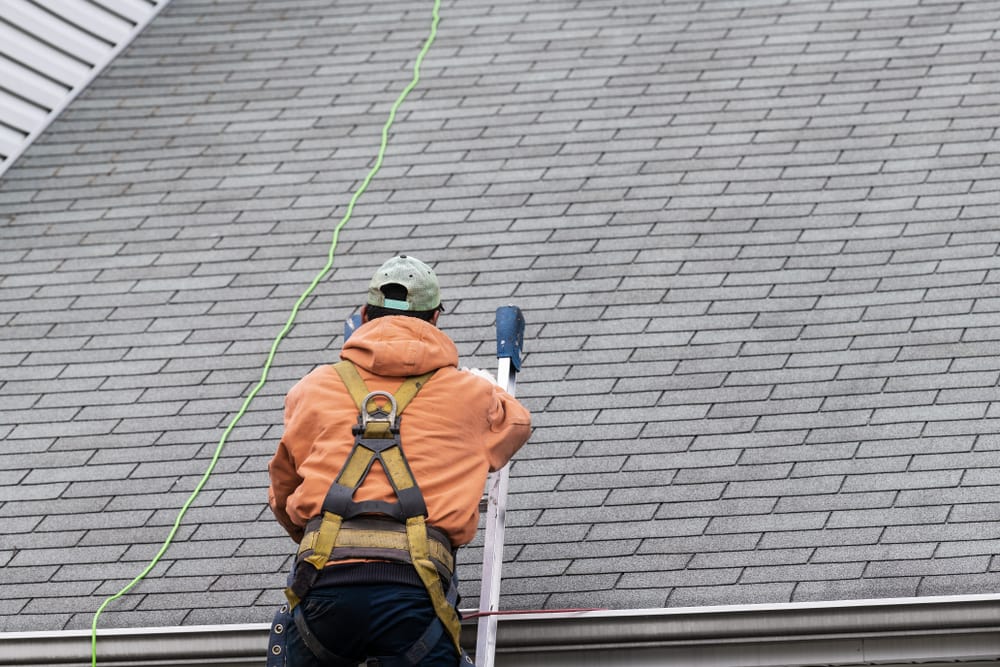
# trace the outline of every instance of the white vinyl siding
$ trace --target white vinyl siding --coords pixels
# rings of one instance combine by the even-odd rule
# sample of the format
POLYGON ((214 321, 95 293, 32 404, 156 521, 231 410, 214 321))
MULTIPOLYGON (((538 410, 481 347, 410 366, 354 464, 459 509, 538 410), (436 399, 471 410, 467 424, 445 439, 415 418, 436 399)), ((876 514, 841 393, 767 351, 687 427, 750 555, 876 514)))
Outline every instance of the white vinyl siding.
POLYGON ((170 0, 0 0, 0 175, 81 90, 138 34, 170 0))

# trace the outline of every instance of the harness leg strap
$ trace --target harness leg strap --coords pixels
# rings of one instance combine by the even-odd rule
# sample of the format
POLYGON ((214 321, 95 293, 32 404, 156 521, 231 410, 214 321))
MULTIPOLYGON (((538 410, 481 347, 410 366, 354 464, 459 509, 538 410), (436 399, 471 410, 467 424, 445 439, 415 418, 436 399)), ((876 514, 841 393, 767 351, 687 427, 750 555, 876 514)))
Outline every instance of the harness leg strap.
POLYGON ((342 524, 342 517, 325 511, 313 548, 313 554, 294 566, 292 581, 285 591, 290 607, 294 610, 315 582, 328 560, 333 549, 342 524))
POLYGON ((460 655, 462 651, 460 641, 460 630, 461 622, 453 605, 447 599, 437 568, 430 559, 426 527, 423 516, 409 517, 406 522, 407 535, 413 565, 425 586, 433 604, 436 614, 443 624, 460 655))

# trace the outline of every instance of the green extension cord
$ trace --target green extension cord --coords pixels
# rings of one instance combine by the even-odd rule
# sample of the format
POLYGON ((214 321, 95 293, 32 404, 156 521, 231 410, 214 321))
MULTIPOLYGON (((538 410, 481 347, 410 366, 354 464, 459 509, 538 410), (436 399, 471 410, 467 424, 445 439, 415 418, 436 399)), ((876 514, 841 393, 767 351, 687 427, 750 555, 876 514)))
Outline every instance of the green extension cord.
POLYGON ((340 231, 350 219, 355 205, 381 167, 388 142, 388 134, 401 105, 420 80, 420 67, 436 36, 439 20, 440 0, 435 0, 433 8, 433 18, 429 35, 415 61, 412 79, 393 103, 387 120, 383 127, 376 162, 350 200, 345 214, 334 229, 326 264, 297 300, 283 328, 273 342, 259 381, 246 398, 241 407, 223 433, 208 468, 182 507, 164 543, 145 569, 117 593, 104 601, 94 614, 91 629, 91 666, 96 667, 97 663, 96 639, 98 618, 106 606, 126 593, 150 573, 166 552, 173 540, 188 509, 199 494, 216 466, 223 448, 231 432, 265 383, 279 344, 290 330, 303 303, 332 269, 340 231))

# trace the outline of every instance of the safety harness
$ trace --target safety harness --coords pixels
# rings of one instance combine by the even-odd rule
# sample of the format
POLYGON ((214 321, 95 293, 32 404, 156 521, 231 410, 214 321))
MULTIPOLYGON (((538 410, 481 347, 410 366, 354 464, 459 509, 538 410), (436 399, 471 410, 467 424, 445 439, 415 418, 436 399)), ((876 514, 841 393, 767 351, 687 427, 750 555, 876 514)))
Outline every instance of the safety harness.
POLYGON ((294 622, 303 640, 314 654, 328 664, 355 665, 356 661, 337 656, 321 643, 309 629, 299 605, 330 561, 370 559, 408 563, 413 566, 429 595, 440 623, 432 622, 422 636, 400 656, 378 657, 376 664, 386 667, 417 666, 446 630, 463 660, 468 661, 459 643, 460 619, 455 606, 457 600, 454 555, 449 539, 445 534, 426 524, 426 505, 404 454, 400 439, 400 414, 434 373, 407 378, 393 395, 384 391, 369 391, 354 365, 346 360, 333 365, 359 409, 358 424, 352 428, 355 440, 352 450, 324 499, 321 515, 308 521, 285 593, 289 604, 278 612, 273 625, 269 650, 269 665, 283 663, 283 634, 289 620, 294 622), (353 501, 354 494, 365 480, 375 461, 379 462, 395 493, 397 501, 353 501))

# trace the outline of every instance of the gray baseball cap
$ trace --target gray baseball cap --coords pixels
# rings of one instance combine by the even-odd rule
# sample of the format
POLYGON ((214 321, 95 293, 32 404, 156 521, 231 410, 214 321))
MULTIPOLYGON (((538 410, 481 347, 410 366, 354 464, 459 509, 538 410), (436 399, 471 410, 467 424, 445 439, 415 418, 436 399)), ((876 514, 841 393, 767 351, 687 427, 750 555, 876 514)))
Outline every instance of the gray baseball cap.
POLYGON ((411 256, 399 255, 388 260, 375 272, 369 286, 367 303, 371 305, 406 311, 430 311, 440 308, 441 304, 439 283, 434 271, 425 263, 411 256), (390 284, 398 284, 406 289, 406 301, 386 297, 381 288, 390 284))

